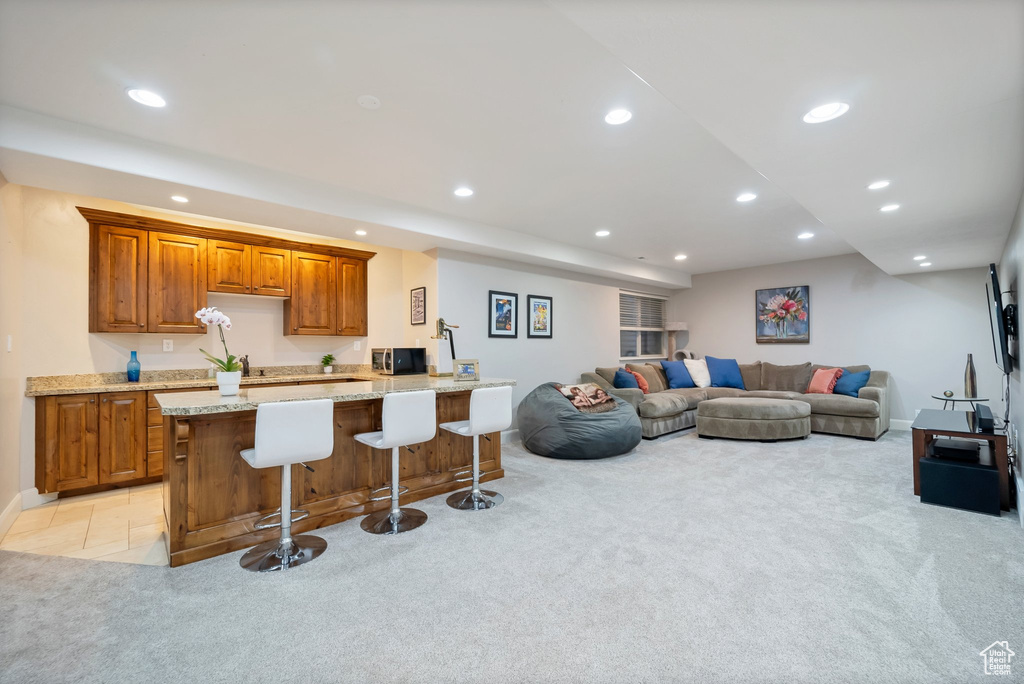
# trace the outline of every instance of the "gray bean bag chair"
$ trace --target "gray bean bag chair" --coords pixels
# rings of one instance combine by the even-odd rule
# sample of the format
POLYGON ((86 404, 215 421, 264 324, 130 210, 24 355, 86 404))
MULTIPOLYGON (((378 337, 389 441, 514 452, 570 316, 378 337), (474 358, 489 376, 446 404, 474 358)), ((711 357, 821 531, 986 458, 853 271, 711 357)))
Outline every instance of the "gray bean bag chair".
POLYGON ((542 456, 565 459, 593 459, 610 457, 628 452, 640 443, 642 436, 641 424, 634 407, 614 396, 617 407, 612 411, 590 414, 581 412, 570 403, 551 382, 538 387, 523 399, 518 408, 517 421, 522 443, 529 451, 542 456))

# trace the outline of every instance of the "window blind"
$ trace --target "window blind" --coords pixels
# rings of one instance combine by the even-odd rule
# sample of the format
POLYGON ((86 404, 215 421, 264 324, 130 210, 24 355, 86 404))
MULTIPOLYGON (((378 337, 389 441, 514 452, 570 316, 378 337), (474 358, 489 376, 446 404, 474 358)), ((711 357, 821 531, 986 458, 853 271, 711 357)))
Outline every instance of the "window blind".
POLYGON ((665 300, 659 298, 624 292, 620 292, 620 328, 643 328, 660 330, 664 328, 665 316, 665 300))

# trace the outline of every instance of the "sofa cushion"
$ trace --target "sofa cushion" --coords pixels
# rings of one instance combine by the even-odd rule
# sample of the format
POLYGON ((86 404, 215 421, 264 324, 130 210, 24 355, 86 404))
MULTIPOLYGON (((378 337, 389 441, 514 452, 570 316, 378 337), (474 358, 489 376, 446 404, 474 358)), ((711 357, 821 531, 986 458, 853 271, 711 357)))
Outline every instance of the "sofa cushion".
POLYGON ((808 394, 832 394, 834 390, 835 386, 843 372, 842 368, 822 368, 814 371, 810 382, 805 393, 808 394))
POLYGON ((625 369, 620 369, 616 371, 612 384, 616 388, 635 388, 639 389, 639 385, 635 376, 625 369))
POLYGON ((684 362, 691 377, 697 387, 705 388, 711 386, 711 381, 706 362, 702 359, 684 359, 684 362))
POLYGON ((599 367, 595 369, 595 373, 605 380, 610 384, 614 384, 614 377, 616 373, 621 368, 615 367, 599 367))
POLYGON ((711 386, 716 387, 730 387, 738 389, 746 389, 744 385, 742 376, 736 359, 722 359, 706 355, 705 359, 711 380, 711 386))
POLYGON ((780 399, 795 400, 802 400, 804 394, 797 392, 780 391, 768 390, 758 390, 754 391, 749 391, 740 395, 745 397, 756 398, 780 399))
POLYGON ((707 387, 702 389, 709 399, 714 399, 726 397, 737 397, 746 396, 750 393, 738 389, 732 388, 707 387))
POLYGON ((669 389, 695 388, 696 386, 691 377, 683 361, 662 361, 661 366, 666 376, 669 389))
POLYGON ((749 364, 738 364, 745 389, 749 391, 754 391, 762 389, 761 380, 762 365, 760 361, 749 364))
POLYGON ((649 386, 646 379, 639 373, 633 370, 627 369, 624 371, 632 376, 633 376, 637 383, 638 387, 645 395, 649 393, 649 386))
POLYGON ((829 415, 850 417, 875 418, 879 417, 879 405, 874 401, 841 395, 831 394, 804 394, 801 400, 810 405, 812 413, 822 415, 829 415))
POLYGON ((698 388, 681 388, 677 389, 667 389, 664 394, 680 396, 685 398, 688 410, 696 408, 699 403, 707 399, 706 390, 698 388))
POLYGON ((698 414, 701 418, 715 418, 745 420, 786 420, 802 418, 807 418, 811 412, 809 406, 804 401, 789 401, 744 397, 739 397, 702 402, 699 407, 698 414))
POLYGON ((827 368, 843 368, 845 373, 855 373, 867 370, 870 371, 870 367, 866 365, 855 365, 843 366, 836 364, 831 365, 813 364, 811 368, 812 373, 818 369, 827 368))
POLYGON ((660 367, 656 367, 650 364, 626 364, 626 368, 639 374, 647 381, 650 393, 655 393, 664 391, 668 386, 660 367))
POLYGON ((762 362, 761 389, 766 390, 804 392, 810 382, 812 375, 811 363, 792 365, 778 365, 762 362))
POLYGON ((647 418, 660 418, 674 416, 684 412, 700 401, 682 393, 688 391, 692 392, 695 390, 670 390, 646 395, 639 407, 640 416, 647 418))
POLYGON ((857 397, 860 389, 867 385, 871 371, 867 370, 856 372, 852 372, 846 368, 840 377, 833 391, 836 394, 845 395, 853 397, 857 397))

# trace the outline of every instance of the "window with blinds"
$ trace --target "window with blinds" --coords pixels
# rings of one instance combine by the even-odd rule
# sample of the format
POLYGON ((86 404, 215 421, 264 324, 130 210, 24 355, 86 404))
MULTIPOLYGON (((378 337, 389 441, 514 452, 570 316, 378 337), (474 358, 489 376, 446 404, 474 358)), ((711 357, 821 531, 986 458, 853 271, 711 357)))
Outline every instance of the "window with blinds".
POLYGON ((664 330, 665 316, 665 300, 659 297, 622 291, 619 296, 620 314, 620 359, 631 359, 649 357, 663 357, 665 353, 665 334, 664 330))

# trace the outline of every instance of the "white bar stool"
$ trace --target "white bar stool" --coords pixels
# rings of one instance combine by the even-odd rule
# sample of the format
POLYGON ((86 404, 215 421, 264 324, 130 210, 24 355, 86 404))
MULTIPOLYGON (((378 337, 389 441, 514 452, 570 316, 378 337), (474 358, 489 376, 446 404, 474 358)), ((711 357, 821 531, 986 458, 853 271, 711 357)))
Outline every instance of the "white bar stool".
POLYGON ((387 393, 383 398, 382 431, 355 434, 354 439, 376 449, 392 449, 391 483, 371 492, 370 502, 391 499, 391 508, 368 515, 361 523, 361 529, 374 534, 397 534, 417 528, 427 520, 427 515, 419 510, 399 507, 399 495, 408 491, 407 487, 399 487, 399 449, 430 440, 436 435, 436 393, 432 390, 387 393), (390 489, 390 496, 371 496, 390 489))
POLYGON ((455 492, 447 500, 448 506, 461 510, 482 510, 492 508, 503 502, 503 496, 493 491, 480 489, 479 437, 488 433, 501 431, 511 426, 512 412, 512 387, 497 387, 476 389, 471 392, 469 420, 443 423, 439 426, 455 434, 473 437, 473 464, 472 471, 464 471, 456 474, 456 481, 463 482, 472 481, 472 490, 455 492), (465 477, 471 473, 472 477, 465 477))
POLYGON ((243 449, 239 455, 254 468, 281 467, 281 506, 279 510, 257 521, 253 528, 258 530, 280 527, 280 538, 257 545, 244 554, 240 561, 242 567, 251 571, 265 572, 285 569, 303 564, 321 555, 328 545, 324 539, 311 535, 291 535, 291 524, 309 516, 308 511, 291 509, 291 468, 297 463, 312 471, 305 463, 330 457, 334 449, 333 402, 329 399, 263 403, 257 407, 254 449, 243 449), (280 522, 266 522, 275 517, 280 517, 280 522), (283 516, 283 511, 289 511, 289 516, 283 516))

